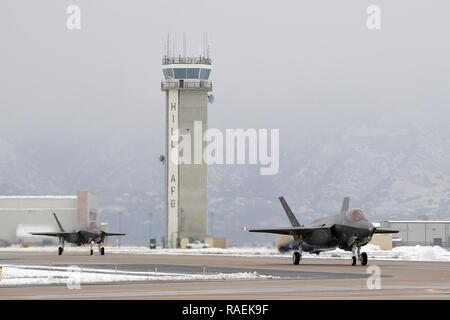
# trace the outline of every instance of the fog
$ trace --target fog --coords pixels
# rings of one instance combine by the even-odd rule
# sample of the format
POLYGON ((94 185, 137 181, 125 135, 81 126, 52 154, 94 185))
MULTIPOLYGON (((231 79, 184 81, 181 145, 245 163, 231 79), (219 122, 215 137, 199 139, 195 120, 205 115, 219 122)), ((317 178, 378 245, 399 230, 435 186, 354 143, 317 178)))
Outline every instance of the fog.
POLYGON ((168 32, 177 52, 181 52, 183 31, 187 36, 187 52, 193 56, 202 53, 203 33, 208 32, 215 101, 209 108, 209 126, 220 128, 280 128, 280 173, 272 177, 259 177, 257 168, 250 166, 213 167, 210 171, 210 211, 216 211, 214 231, 237 242, 270 241, 271 237, 242 235, 238 230, 240 226, 257 222, 287 224, 276 200, 278 193, 287 193, 298 210, 308 213, 306 220, 326 209, 337 210, 340 197, 349 194, 359 205, 371 208, 376 218, 434 213, 449 217, 450 153, 449 131, 450 101, 449 1, 349 1, 163 1, 85 0, 61 1, 1 0, 0 12, 0 194, 61 194, 90 189, 99 195, 103 208, 102 220, 109 221, 112 229, 117 227, 114 208, 120 207, 128 213, 125 231, 134 230, 127 243, 144 243, 147 236, 146 226, 142 223, 153 212, 154 233, 162 237, 162 167, 157 158, 163 151, 164 94, 160 91, 161 61, 168 32), (368 30, 366 8, 373 3, 381 7, 381 30, 368 30), (81 7, 81 30, 68 30, 66 9, 71 3, 81 7), (374 153, 384 159, 391 182, 373 181, 379 162, 368 165, 374 153), (391 140, 356 140, 347 136, 368 127, 368 136, 387 133, 391 140), (411 176, 401 173, 405 170, 434 177, 435 188, 425 188, 411 176), (344 151, 350 145, 370 149, 356 166, 345 161, 359 161, 344 151), (417 155, 425 158, 390 168, 399 156, 413 159, 417 155), (404 196, 395 198, 399 193, 398 185, 407 186, 404 196), (430 199, 436 206, 426 209, 421 203, 430 199), (419 204, 409 199, 419 196, 425 199, 419 204), (418 146, 412 153, 405 152, 411 145, 418 146), (324 171, 311 166, 320 162, 324 171), (330 167, 343 174, 333 176, 330 167), (393 133, 406 131, 392 139, 393 133), (237 200, 244 197, 244 206, 237 200), (239 182, 230 179, 240 176, 239 182), (380 206, 386 215, 380 215, 380 206))

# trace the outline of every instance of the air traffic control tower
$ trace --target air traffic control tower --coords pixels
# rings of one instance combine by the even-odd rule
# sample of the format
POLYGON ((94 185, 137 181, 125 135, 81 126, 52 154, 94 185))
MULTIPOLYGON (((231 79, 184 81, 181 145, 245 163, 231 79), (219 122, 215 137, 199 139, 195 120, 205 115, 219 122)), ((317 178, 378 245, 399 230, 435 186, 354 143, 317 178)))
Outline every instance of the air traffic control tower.
POLYGON ((170 248, 179 247, 181 239, 204 240, 207 235, 207 164, 195 154, 199 155, 199 146, 202 155, 206 143, 201 139, 201 146, 196 145, 194 135, 203 134, 207 128, 207 116, 208 92, 212 91, 212 83, 209 79, 211 70, 211 59, 206 56, 189 57, 185 56, 171 56, 167 54, 162 60, 162 68, 164 79, 161 84, 161 90, 166 93, 165 106, 165 192, 166 228, 165 246, 170 248), (174 152, 174 148, 178 149, 177 140, 180 144, 190 134, 191 144, 191 164, 180 163, 180 153, 174 152), (201 121, 201 133, 197 131, 201 121), (196 129, 194 132, 194 124, 196 124, 196 129))

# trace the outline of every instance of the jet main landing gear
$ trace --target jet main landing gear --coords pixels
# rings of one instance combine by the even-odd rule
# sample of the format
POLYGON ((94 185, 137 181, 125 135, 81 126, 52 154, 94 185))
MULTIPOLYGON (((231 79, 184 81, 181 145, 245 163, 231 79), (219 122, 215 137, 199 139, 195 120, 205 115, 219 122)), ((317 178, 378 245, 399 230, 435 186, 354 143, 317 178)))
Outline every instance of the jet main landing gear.
POLYGON ((297 251, 293 252, 293 256, 292 259, 294 265, 298 265, 299 264, 301 259, 302 259, 302 242, 300 242, 299 245, 299 251, 297 251))
POLYGON ((301 259, 301 255, 300 252, 296 251, 293 254, 292 260, 293 258, 293 263, 294 265, 298 265, 301 259))
POLYGON ((361 265, 365 266, 366 264, 367 266, 368 258, 368 257, 366 252, 363 252, 361 255, 361 265))
POLYGON ((352 266, 355 266, 358 259, 358 261, 360 261, 363 266, 367 265, 368 261, 368 256, 366 252, 361 253, 361 247, 357 246, 359 247, 354 246, 352 249, 352 266))

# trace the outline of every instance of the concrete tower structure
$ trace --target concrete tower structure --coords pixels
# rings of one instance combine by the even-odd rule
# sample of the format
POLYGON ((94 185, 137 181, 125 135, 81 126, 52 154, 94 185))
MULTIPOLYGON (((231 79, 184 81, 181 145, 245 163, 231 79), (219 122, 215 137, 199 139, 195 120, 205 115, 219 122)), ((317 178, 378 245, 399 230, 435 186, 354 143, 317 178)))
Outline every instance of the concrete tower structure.
POLYGON ((180 246, 181 239, 186 238, 193 240, 204 240, 207 235, 207 164, 197 155, 202 155, 206 144, 201 137, 207 128, 207 116, 208 92, 212 91, 212 84, 209 80, 211 69, 211 59, 206 56, 191 57, 183 56, 173 56, 166 54, 162 61, 162 67, 164 78, 161 84, 161 90, 166 93, 165 106, 166 121, 165 132, 165 190, 166 230, 165 245, 172 248, 180 246), (182 140, 190 137, 190 143, 191 164, 180 162, 180 156, 187 151, 178 152, 178 146, 182 144, 186 148, 182 140))

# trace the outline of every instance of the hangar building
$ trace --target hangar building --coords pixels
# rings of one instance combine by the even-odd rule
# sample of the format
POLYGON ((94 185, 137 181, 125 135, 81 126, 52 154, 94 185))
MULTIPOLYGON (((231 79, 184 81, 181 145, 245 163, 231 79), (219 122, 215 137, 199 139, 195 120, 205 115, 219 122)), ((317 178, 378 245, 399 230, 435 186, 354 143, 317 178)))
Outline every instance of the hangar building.
POLYGON ((63 196, 0 196, 0 246, 5 246, 20 243, 51 243, 57 240, 47 237, 32 236, 28 233, 33 232, 59 231, 56 223, 52 214, 54 212, 58 217, 65 230, 70 231, 79 227, 94 227, 98 226, 98 201, 96 196, 88 192, 80 192, 75 195, 63 196))
POLYGON ((382 221, 382 228, 399 230, 399 233, 393 235, 393 246, 408 246, 419 245, 428 246, 433 245, 440 246, 444 248, 450 248, 450 221, 424 221, 417 220, 413 221, 382 221))

